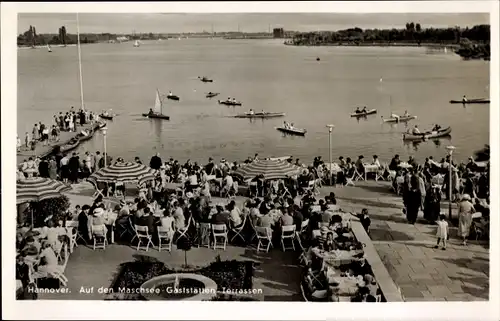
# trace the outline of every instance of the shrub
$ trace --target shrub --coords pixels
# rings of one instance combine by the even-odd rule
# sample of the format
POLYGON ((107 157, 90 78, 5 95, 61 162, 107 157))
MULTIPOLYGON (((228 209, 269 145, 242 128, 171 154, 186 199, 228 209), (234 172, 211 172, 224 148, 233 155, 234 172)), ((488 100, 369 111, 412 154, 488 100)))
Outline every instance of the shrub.
MULTIPOLYGON (((54 198, 43 200, 39 202, 31 202, 30 206, 33 212, 33 223, 35 228, 44 226, 48 217, 52 216, 51 220, 54 222, 61 220, 66 221, 66 215, 70 206, 69 198, 64 195, 61 196, 54 198)), ((31 218, 28 219, 31 220, 31 218)))

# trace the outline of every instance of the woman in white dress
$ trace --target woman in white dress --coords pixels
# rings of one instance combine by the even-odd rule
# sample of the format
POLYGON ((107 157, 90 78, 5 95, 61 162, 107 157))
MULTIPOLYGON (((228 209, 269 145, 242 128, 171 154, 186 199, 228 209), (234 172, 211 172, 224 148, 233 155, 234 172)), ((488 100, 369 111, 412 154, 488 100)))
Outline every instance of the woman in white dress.
POLYGON ((472 214, 476 212, 473 205, 471 202, 471 198, 468 194, 464 194, 460 203, 458 207, 459 217, 458 234, 463 240, 463 244, 465 247, 469 235, 472 222, 472 214))

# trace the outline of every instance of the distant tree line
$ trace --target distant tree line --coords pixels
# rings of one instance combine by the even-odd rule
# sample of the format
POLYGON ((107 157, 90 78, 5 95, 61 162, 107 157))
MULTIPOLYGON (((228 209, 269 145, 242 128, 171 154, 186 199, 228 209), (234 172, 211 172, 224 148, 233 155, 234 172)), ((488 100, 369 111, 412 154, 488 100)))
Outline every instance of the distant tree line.
POLYGON ((338 31, 326 31, 318 32, 298 33, 286 44, 302 46, 343 45, 384 44, 390 45, 395 43, 402 44, 414 44, 419 46, 425 44, 461 45, 457 53, 464 57, 467 56, 473 57, 478 54, 489 56, 490 30, 490 25, 477 25, 471 28, 462 28, 458 27, 450 28, 429 28, 423 29, 420 23, 409 22, 404 29, 363 29, 356 27, 338 31))

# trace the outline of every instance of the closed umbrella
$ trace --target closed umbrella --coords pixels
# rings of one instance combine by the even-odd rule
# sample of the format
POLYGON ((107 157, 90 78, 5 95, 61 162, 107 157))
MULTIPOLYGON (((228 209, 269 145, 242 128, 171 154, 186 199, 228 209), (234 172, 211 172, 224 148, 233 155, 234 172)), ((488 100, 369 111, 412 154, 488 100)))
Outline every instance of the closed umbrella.
MULTIPOLYGON (((142 164, 129 162, 117 162, 109 166, 101 169, 90 176, 87 180, 92 183, 97 187, 97 182, 112 183, 137 183, 140 185, 144 183, 155 179, 155 170, 142 164)), ((100 193, 99 188, 97 193, 100 193)))
POLYGON ((242 177, 244 180, 251 179, 259 175, 263 175, 264 179, 269 180, 286 178, 291 176, 296 175, 300 172, 301 168, 297 166, 291 164, 285 161, 275 160, 257 160, 249 164, 241 167, 234 171, 233 174, 236 176, 242 177))

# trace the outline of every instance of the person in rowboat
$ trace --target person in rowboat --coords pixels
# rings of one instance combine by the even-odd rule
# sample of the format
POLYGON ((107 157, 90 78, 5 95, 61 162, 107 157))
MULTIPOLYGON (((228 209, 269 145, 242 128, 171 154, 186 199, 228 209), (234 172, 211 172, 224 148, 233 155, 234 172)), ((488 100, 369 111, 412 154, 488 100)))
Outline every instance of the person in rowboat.
POLYGON ((396 115, 398 114, 391 113, 391 118, 393 118, 398 122, 399 122, 400 116, 396 115))
POLYGON ((418 130, 418 125, 415 125, 412 131, 412 134, 417 135, 421 134, 419 128, 418 130))
POLYGON ((261 112, 262 115, 265 115, 266 114, 263 109, 261 112))
POLYGON ((364 106, 362 111, 360 112, 363 113, 367 113, 367 108, 368 107, 364 106))
POLYGON ((462 101, 463 103, 467 103, 468 102, 468 98, 467 100, 466 95, 463 95, 462 101))
POLYGON ((294 129, 294 123, 291 123, 289 129, 294 129))
POLYGON ((251 110, 246 114, 253 116, 254 114, 254 113, 253 109, 249 109, 251 110))
POLYGON ((153 115, 154 113, 151 107, 148 113, 149 115, 153 115))
POLYGON ((236 103, 236 99, 234 98, 233 97, 231 102, 233 103, 236 103))
POLYGON ((361 111, 358 106, 355 112, 357 114, 361 113, 361 111))
POLYGON ((407 110, 405 110, 404 117, 409 117, 409 114, 407 110))
POLYGON ((437 124, 433 127, 432 131, 439 131, 441 128, 441 126, 437 124))
POLYGON ((170 90, 168 94, 169 97, 173 96, 172 92, 170 90))

